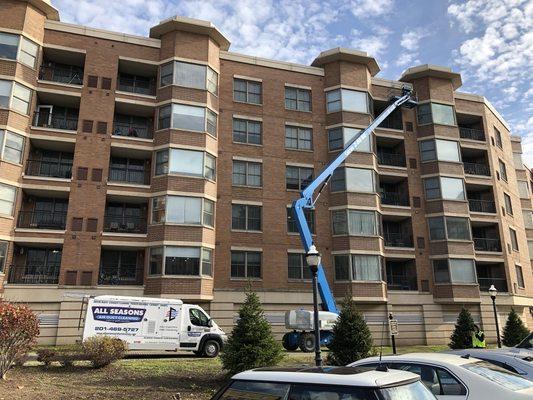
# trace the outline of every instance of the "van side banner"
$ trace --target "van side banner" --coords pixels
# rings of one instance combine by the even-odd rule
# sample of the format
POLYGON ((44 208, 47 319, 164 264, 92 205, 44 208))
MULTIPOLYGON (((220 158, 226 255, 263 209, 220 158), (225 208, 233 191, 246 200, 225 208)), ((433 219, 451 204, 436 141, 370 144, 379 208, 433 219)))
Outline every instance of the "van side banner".
POLYGON ((117 307, 93 306, 92 311, 94 320, 103 321, 114 323, 127 323, 138 322, 142 321, 145 313, 146 309, 135 308, 117 307))

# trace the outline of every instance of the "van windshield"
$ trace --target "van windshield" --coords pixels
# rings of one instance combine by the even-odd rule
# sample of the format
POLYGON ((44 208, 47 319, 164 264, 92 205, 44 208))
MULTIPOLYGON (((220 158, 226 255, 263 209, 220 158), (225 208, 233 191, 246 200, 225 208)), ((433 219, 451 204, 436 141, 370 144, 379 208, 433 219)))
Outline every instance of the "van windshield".
POLYGON ((380 391, 382 395, 384 400, 410 400, 414 399, 421 400, 435 400, 435 396, 419 381, 406 385, 405 385, 382 389, 380 391))
POLYGON ((518 375, 490 363, 483 361, 466 364, 462 367, 468 370, 508 389, 514 391, 530 388, 533 388, 533 383, 518 375))

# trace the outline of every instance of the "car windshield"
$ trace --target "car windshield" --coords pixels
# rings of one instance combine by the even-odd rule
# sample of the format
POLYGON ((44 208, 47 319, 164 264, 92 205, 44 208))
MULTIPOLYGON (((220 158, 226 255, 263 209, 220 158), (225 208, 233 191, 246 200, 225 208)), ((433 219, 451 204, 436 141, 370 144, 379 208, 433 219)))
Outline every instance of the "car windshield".
POLYGON ((533 333, 531 333, 521 342, 515 347, 520 348, 530 349, 533 348, 533 333))
POLYGON ((502 368, 484 361, 473 363, 463 365, 464 368, 472 372, 506 388, 513 391, 516 391, 529 388, 533 388, 533 383, 516 374, 510 372, 502 368))
POLYGON ((381 389, 380 391, 384 399, 385 400, 410 400, 414 399, 421 400, 435 400, 435 396, 419 381, 406 385, 398 386, 389 388, 381 389))

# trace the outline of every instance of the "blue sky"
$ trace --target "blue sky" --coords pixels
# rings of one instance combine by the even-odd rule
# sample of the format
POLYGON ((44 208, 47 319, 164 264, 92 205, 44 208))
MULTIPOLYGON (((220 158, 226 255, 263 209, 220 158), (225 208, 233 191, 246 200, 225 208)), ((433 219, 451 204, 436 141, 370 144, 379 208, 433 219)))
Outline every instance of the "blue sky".
POLYGON ((339 46, 364 50, 377 59, 382 69, 378 76, 396 80, 406 67, 429 63, 448 66, 462 74, 463 84, 462 91, 482 94, 494 104, 511 126, 512 133, 523 136, 524 158, 528 165, 533 166, 533 86, 533 0, 289 0, 285 1, 265 0, 78 0, 74 8, 71 0, 51 0, 59 10, 62 21, 117 31, 147 36, 150 27, 173 15, 180 15, 212 21, 232 42, 231 51, 257 56, 306 64, 310 64, 320 51, 339 46))

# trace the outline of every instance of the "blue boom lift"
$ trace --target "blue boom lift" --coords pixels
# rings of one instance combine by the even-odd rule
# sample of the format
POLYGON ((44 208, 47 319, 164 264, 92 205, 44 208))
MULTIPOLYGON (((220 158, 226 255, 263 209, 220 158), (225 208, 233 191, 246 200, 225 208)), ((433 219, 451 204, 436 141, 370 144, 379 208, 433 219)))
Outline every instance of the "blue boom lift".
MULTIPOLYGON (((401 89, 401 94, 391 97, 389 106, 366 128, 348 142, 342 152, 323 169, 320 173, 301 193, 301 198, 293 202, 292 208, 303 246, 306 253, 314 245, 310 229, 306 220, 304 211, 314 209, 317 200, 321 193, 327 185, 334 172, 359 145, 372 134, 375 128, 379 126, 393 111, 400 107, 415 108, 417 102, 410 88, 406 86, 401 89), (313 198, 314 194, 318 189, 317 195, 313 198)), ((299 346, 302 351, 309 352, 314 350, 313 313, 305 310, 293 310, 286 313, 285 322, 286 328, 294 330, 285 334, 283 338, 283 345, 288 350, 296 350, 299 346)), ((333 295, 331 291, 325 274, 321 264, 319 265, 317 274, 318 290, 321 299, 323 311, 319 312, 319 320, 321 344, 328 346, 333 336, 331 330, 339 312, 333 295)))

